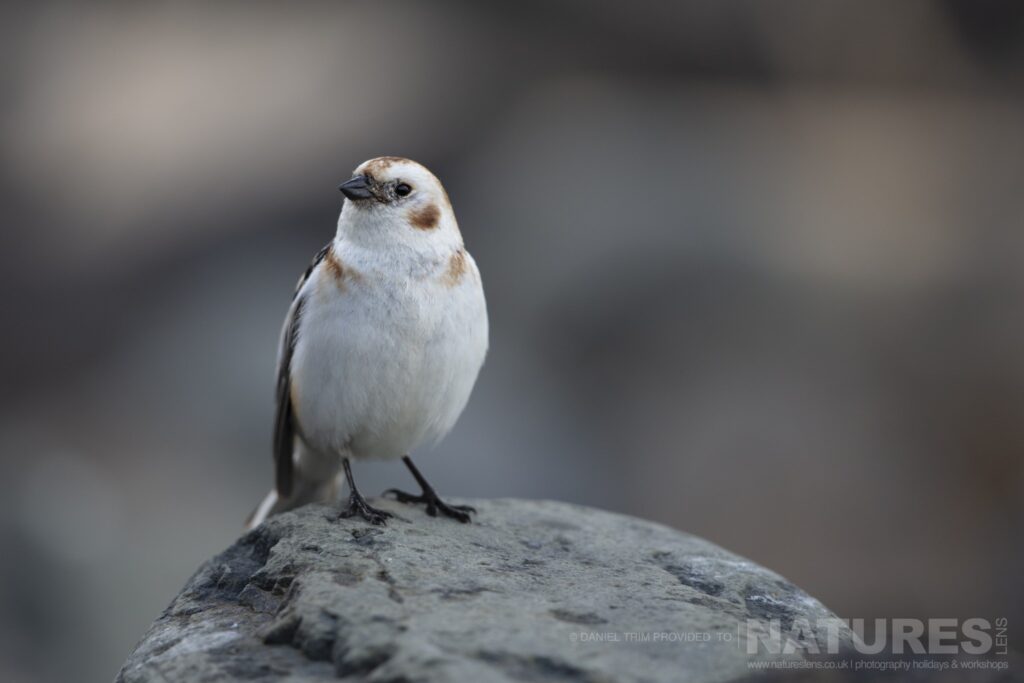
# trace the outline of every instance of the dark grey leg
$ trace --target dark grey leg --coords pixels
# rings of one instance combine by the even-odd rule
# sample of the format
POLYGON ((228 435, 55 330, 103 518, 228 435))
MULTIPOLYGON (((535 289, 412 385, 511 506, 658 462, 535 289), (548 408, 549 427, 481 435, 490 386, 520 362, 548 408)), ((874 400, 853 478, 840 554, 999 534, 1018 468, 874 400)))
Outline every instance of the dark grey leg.
POLYGON ((436 516, 439 511, 446 516, 453 518, 462 523, 470 522, 470 513, 476 513, 475 507, 463 505, 450 505, 441 500, 433 488, 426 480, 407 454, 403 460, 421 488, 422 493, 418 495, 411 494, 397 489, 389 489, 382 495, 393 494, 396 500, 401 503, 426 504, 426 513, 431 516, 436 516))
POLYGON ((392 513, 372 507, 368 503, 358 490, 355 484, 350 464, 349 458, 345 457, 342 462, 350 491, 348 503, 339 514, 339 518, 349 518, 357 515, 374 525, 386 525, 387 518, 394 517, 392 513))

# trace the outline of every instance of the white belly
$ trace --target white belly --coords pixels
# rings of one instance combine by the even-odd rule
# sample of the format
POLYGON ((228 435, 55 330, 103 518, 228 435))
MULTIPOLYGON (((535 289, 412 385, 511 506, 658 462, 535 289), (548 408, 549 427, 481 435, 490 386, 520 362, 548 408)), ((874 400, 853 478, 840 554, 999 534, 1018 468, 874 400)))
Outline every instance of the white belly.
POLYGON ((293 405, 301 437, 316 451, 360 458, 398 458, 423 443, 439 439, 452 427, 467 402, 486 352, 488 333, 486 309, 478 271, 470 259, 471 268, 454 288, 438 277, 390 279, 352 262, 353 271, 361 273, 341 286, 321 267, 310 277, 304 289, 305 301, 291 367, 293 405))

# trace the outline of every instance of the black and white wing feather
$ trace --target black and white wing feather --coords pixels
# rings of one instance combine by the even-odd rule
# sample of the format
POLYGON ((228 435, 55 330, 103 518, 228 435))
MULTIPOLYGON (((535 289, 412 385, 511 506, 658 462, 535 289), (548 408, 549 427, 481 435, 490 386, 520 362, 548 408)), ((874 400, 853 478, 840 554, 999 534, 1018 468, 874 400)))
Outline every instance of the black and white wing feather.
POLYGON ((329 244, 319 251, 298 282, 283 327, 279 346, 276 391, 276 408, 273 445, 275 465, 275 478, 277 494, 281 499, 290 496, 292 491, 294 462, 293 457, 296 432, 296 421, 293 410, 291 395, 291 361, 300 332, 302 316, 306 296, 302 290, 314 270, 323 260, 331 248, 329 244))

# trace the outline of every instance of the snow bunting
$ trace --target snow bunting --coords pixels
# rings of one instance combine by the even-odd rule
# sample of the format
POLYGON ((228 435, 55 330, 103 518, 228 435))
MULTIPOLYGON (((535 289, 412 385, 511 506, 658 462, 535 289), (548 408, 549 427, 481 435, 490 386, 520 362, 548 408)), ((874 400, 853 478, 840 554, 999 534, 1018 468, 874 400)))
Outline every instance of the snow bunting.
POLYGON ((439 440, 454 424, 468 401, 488 347, 488 321, 480 273, 464 245, 449 199, 439 180, 419 163, 396 157, 382 157, 363 162, 340 188, 345 197, 334 239, 318 253, 299 281, 284 323, 279 349, 273 450, 277 484, 249 518, 248 527, 255 527, 268 516, 313 501, 328 502, 335 498, 339 467, 343 469, 350 492, 341 517, 361 516, 373 524, 384 524, 391 513, 372 507, 357 489, 350 460, 401 457, 423 491, 416 495, 393 489, 386 491, 403 503, 424 503, 429 515, 441 513, 467 523, 472 507, 445 504, 408 457, 419 444, 439 440))

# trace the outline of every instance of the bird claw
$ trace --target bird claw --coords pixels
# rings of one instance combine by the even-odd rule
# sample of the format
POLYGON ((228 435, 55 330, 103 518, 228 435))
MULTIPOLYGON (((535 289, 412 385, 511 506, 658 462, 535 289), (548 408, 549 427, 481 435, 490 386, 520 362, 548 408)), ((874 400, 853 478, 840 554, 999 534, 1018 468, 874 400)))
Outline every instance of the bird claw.
POLYGON ((347 506, 339 512, 338 519, 349 518, 356 516, 360 516, 368 522, 375 525, 385 526, 388 518, 395 517, 392 513, 370 506, 362 496, 350 495, 347 506))
POLYGON ((396 489, 388 489, 381 495, 393 494, 397 502, 405 504, 426 504, 426 514, 433 517, 437 516, 438 510, 444 515, 463 523, 471 522, 470 513, 476 513, 476 508, 466 505, 449 505, 432 492, 416 495, 396 489))

